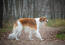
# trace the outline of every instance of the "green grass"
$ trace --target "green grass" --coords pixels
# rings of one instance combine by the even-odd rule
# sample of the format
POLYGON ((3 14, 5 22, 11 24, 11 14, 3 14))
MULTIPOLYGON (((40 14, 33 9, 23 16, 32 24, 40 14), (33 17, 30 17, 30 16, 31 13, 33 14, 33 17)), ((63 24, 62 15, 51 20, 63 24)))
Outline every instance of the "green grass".
MULTIPOLYGON (((49 20, 47 26, 54 27, 64 27, 65 25, 65 20, 59 19, 55 19, 57 20, 49 20)), ((65 27, 64 29, 60 29, 62 30, 57 34, 56 33, 56 38, 63 40, 65 40, 65 27)))
POLYGON ((57 34, 56 36, 58 39, 65 40, 65 34, 63 33, 61 34, 57 34))
POLYGON ((53 27, 60 27, 65 26, 65 20, 59 19, 55 19, 57 20, 49 20, 47 25, 53 27))
POLYGON ((7 28, 9 29, 5 28, 1 28, 3 29, 0 29, 0 33, 10 31, 13 29, 7 28))
POLYGON ((63 29, 57 34, 56 33, 56 38, 63 40, 65 40, 65 28, 63 29))
POLYGON ((12 31, 12 27, 13 29, 12 24, 8 23, 5 24, 4 22, 3 27, 4 28, 0 29, 0 33, 3 32, 12 31))

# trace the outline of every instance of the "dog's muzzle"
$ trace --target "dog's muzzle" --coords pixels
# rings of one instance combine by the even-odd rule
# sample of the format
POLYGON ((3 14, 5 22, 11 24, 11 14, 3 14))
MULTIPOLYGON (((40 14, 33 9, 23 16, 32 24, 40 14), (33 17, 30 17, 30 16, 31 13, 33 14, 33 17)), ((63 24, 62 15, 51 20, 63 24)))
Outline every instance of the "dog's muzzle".
POLYGON ((48 23, 48 20, 45 21, 48 23))

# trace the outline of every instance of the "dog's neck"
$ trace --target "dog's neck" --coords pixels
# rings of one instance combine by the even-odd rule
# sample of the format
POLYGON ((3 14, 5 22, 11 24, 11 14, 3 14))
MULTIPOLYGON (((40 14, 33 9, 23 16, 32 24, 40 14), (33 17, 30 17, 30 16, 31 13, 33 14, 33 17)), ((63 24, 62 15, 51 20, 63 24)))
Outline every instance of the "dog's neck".
POLYGON ((39 22, 40 18, 35 18, 36 22, 36 23, 40 22, 40 20, 39 22))
POLYGON ((45 21, 40 21, 41 18, 35 18, 35 19, 37 23, 40 22, 41 23, 45 21))

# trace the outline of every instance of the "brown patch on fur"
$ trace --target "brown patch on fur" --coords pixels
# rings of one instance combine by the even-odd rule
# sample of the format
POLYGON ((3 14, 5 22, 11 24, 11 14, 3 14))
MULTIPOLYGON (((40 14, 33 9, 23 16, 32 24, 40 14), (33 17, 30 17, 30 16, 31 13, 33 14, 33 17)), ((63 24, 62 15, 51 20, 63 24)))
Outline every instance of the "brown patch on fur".
POLYGON ((35 19, 31 18, 20 18, 19 20, 23 26, 31 26, 29 27, 37 29, 37 25, 35 19))
POLYGON ((39 21, 42 22, 47 20, 47 18, 45 17, 41 17, 39 21))

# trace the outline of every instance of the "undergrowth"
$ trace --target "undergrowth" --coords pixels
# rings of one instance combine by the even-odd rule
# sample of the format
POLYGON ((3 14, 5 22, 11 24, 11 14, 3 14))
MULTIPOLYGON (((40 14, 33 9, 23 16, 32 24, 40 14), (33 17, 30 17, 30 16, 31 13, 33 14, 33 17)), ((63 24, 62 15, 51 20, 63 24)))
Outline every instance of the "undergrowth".
POLYGON ((60 27, 65 26, 65 20, 60 19, 57 19, 53 20, 49 20, 47 25, 51 27, 60 27))
POLYGON ((65 40, 65 27, 63 30, 62 28, 60 32, 56 34, 56 38, 63 40, 65 40))

